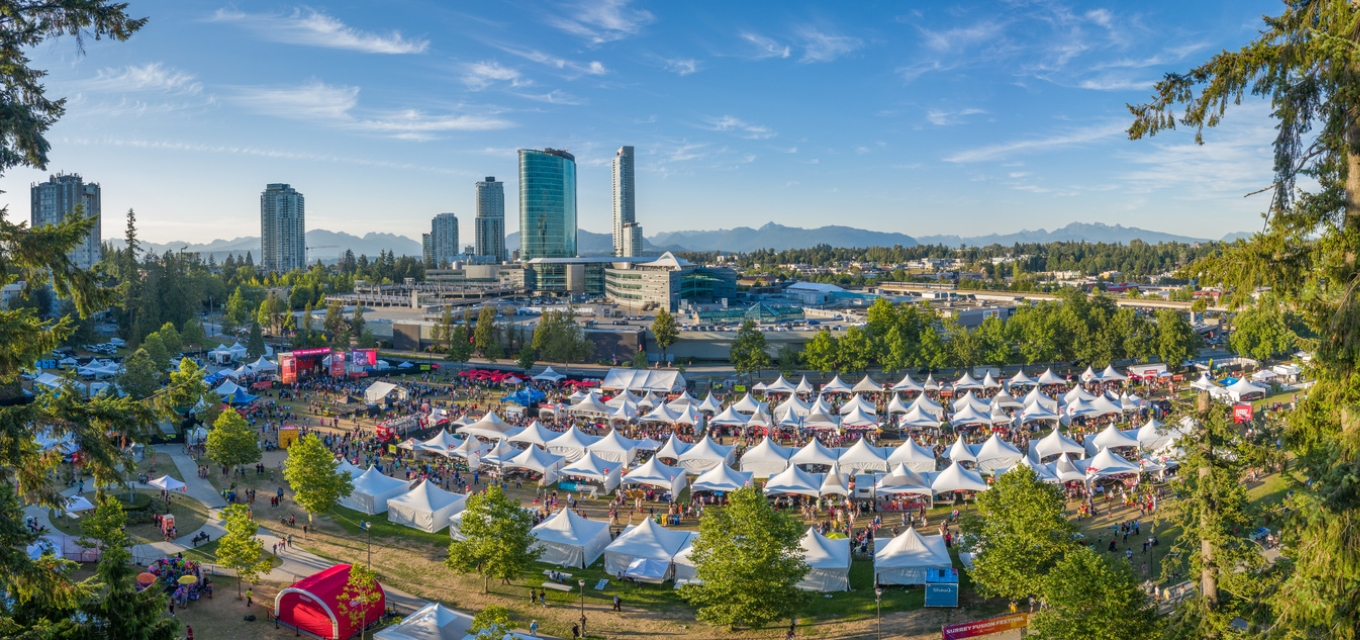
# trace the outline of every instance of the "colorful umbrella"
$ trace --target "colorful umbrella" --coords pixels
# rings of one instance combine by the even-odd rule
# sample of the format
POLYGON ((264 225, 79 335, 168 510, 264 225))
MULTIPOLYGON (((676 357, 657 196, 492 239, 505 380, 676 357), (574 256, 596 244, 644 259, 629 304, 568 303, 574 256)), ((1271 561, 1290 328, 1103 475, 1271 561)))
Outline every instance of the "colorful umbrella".
POLYGON ((142 572, 136 576, 136 579, 139 584, 151 584, 157 580, 157 576, 148 572, 142 572))
POLYGON ((187 585, 197 582, 197 578, 192 575, 184 575, 179 578, 177 582, 180 584, 187 585))

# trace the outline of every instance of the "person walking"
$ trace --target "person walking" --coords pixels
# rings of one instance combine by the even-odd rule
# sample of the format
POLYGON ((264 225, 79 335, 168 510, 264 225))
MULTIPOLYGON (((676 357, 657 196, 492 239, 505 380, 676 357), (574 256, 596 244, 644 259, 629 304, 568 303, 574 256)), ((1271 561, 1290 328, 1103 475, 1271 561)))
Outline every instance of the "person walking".
POLYGON ((572 629, 572 635, 574 640, 579 640, 581 637, 581 632, 579 624, 573 622, 572 629))
POLYGON ((529 628, 530 630, 530 635, 537 635, 538 625, 537 621, 533 619, 529 628))
POLYGON ((247 607, 251 607, 253 600, 253 590, 248 588, 245 594, 246 599, 247 607))
POLYGON ((621 599, 619 595, 615 594, 613 597, 613 611, 621 611, 621 599))

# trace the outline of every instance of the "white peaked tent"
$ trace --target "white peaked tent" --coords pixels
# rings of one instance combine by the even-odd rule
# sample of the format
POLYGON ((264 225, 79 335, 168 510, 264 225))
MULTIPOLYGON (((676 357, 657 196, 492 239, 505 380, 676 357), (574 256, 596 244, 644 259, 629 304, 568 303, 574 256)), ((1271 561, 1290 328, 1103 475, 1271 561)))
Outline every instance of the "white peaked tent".
POLYGON ((1031 448, 1039 459, 1051 456, 1057 456, 1065 453, 1076 455, 1084 454, 1085 450, 1083 446, 1072 439, 1062 434, 1056 426, 1042 438, 1032 443, 1031 448))
POLYGON ((465 507, 467 497, 441 489, 427 480, 422 482, 405 494, 388 500, 387 507, 388 521, 431 533, 437 533, 449 525, 450 517, 465 507))
POLYGON ((186 486, 186 484, 167 475, 157 478, 155 478, 147 482, 148 485, 154 487, 167 491, 178 491, 183 490, 186 486))
POLYGON ((1040 385, 1065 385, 1067 384, 1066 380, 1054 373, 1050 367, 1038 378, 1037 383, 1040 385))
POLYGON ((876 415, 877 413, 874 404, 864 399, 863 396, 856 395, 843 404, 839 411, 840 415, 847 415, 857 409, 869 415, 876 415))
POLYGON ((976 453, 978 470, 983 473, 996 473, 1012 466, 1024 456, 1023 452, 1009 443, 1002 440, 994 432, 976 453))
POLYGON ((697 405, 691 404, 690 408, 694 409, 702 413, 715 414, 721 411, 722 407, 718 400, 717 400, 710 391, 706 396, 704 400, 697 405))
POLYGON ((958 435, 953 443, 948 447, 943 456, 955 463, 962 462, 978 462, 972 447, 964 442, 962 435, 958 435))
POLYGON ((754 427, 768 428, 774 426, 775 424, 768 412, 762 409, 751 416, 746 425, 747 428, 756 428, 754 427))
POLYGON ((1080 376, 1080 381, 1085 382, 1098 381, 1101 377, 1096 373, 1090 365, 1088 367, 1080 376))
POLYGON ((406 400, 408 396, 408 391, 404 388, 388 382, 375 382, 365 389, 364 394, 366 403, 370 405, 375 405, 382 402, 395 392, 398 400, 406 400))
POLYGON ((793 411, 787 411, 779 418, 777 425, 782 427, 797 428, 801 427, 803 420, 802 416, 793 411))
POLYGON ((598 441, 599 437, 586 434, 576 427, 574 426, 547 443, 547 452, 562 457, 573 462, 586 455, 588 447, 598 441))
POLYGON ((646 462, 630 472, 622 478, 622 485, 627 486, 635 486, 644 485, 669 491, 673 499, 677 499, 686 484, 686 476, 684 469, 667 465, 661 462, 654 456, 646 462))
POLYGON ((936 471, 937 465, 936 457, 932 451, 921 446, 912 439, 908 439, 901 445, 892 449, 886 458, 889 465, 904 465, 909 469, 919 473, 936 471))
POLYGON ((852 387, 852 391, 856 393, 882 392, 884 388, 883 385, 879 384, 866 374, 862 380, 852 387))
POLYGON ((452 449, 464 444, 472 439, 466 439, 458 438, 449 433, 446 429, 441 429, 438 433, 426 440, 418 443, 414 446, 415 450, 441 454, 447 456, 452 449))
POLYGON ((983 388, 982 384, 966 372, 957 380, 953 384, 953 388, 956 390, 979 390, 983 388))
POLYGON ((714 492, 732 492, 752 484, 753 473, 737 471, 725 464, 720 464, 698 476, 691 485, 691 492, 705 491, 714 492))
POLYGON ((552 485, 557 481, 558 471, 566 461, 563 457, 554 455, 535 445, 530 445, 529 447, 502 465, 504 469, 522 469, 539 473, 543 476, 540 485, 552 485))
POLYGON ((790 465, 834 465, 839 457, 839 452, 828 448, 817 439, 813 438, 808 444, 794 452, 789 459, 790 465))
POLYGON ((1071 404, 1081 400, 1090 401, 1094 401, 1098 396, 1087 391, 1084 387, 1076 386, 1062 396, 1062 401, 1066 403, 1071 404))
POLYGON ((953 462, 950 466, 936 476, 931 484, 932 491, 936 494, 948 493, 956 491, 986 491, 989 487, 979 474, 964 468, 957 462, 953 462))
POLYGON ((749 473, 758 478, 766 478, 784 471, 789 465, 789 458, 792 454, 793 450, 773 442, 770 438, 766 437, 760 443, 743 453, 740 458, 739 465, 742 472, 749 473))
POLYGON ((249 366, 256 372, 259 373, 276 372, 278 368, 276 364, 267 360, 262 356, 257 360, 249 366))
POLYGON ((708 424, 714 426, 745 426, 749 420, 749 416, 739 413, 734 406, 731 406, 709 420, 708 424))
POLYGON ((795 393, 796 388, 793 384, 786 380, 782 374, 781 374, 776 381, 766 386, 766 393, 787 393, 791 394, 795 393))
POLYGON ((924 410, 921 406, 913 405, 906 414, 899 419, 898 423, 899 429, 937 429, 942 425, 938 415, 932 414, 924 410))
POLYGON ((846 538, 833 540, 821 535, 814 527, 809 527, 800 542, 805 562, 810 570, 796 586, 801 589, 818 592, 849 591, 849 574, 851 562, 850 540, 846 538))
POLYGON ((933 499, 933 492, 928 481, 921 475, 902 464, 897 464, 890 473, 883 475, 875 484, 875 493, 879 496, 885 496, 903 494, 923 495, 933 499))
POLYGON ((937 418, 943 417, 944 409, 942 405, 924 394, 922 394, 915 399, 909 407, 909 409, 916 408, 937 418))
POLYGON ((366 472, 351 481, 352 491, 349 496, 340 500, 339 505, 371 516, 385 512, 390 499, 400 496, 409 491, 409 485, 407 481, 387 476, 378 471, 376 467, 370 467, 366 472))
POLYGON ((543 549, 538 561, 544 563, 585 569, 596 561, 610 542, 609 526, 607 522, 590 520, 580 516, 565 507, 532 529, 536 541, 530 549, 543 549))
POLYGON ((351 482, 363 475, 365 470, 350 463, 347 459, 341 458, 338 462, 335 468, 338 473, 349 473, 351 482))
POLYGON ((1024 407, 1029 407, 1035 404, 1040 404, 1056 413, 1060 406, 1057 400, 1041 392, 1036 385, 1022 400, 1024 407))
POLYGON ((1114 453, 1109 449, 1102 449, 1099 453, 1088 459, 1076 463, 1079 467, 1084 466, 1088 478, 1105 477, 1128 474, 1137 474, 1141 472, 1140 466, 1114 453))
POLYGON ((1201 374, 1201 377, 1189 385, 1193 388, 1206 391, 1214 391, 1220 388, 1207 371, 1201 374))
POLYGON ((1017 400, 1006 391, 1000 391, 991 398, 990 404, 994 407, 999 406, 1005 409, 1023 409, 1025 405, 1022 401, 1017 400))
POLYGON ((649 437, 645 437, 637 441, 637 448, 639 452, 649 451, 654 452, 662 448, 663 443, 655 440, 649 437))
POLYGON ((663 574, 659 576, 653 575, 634 576, 644 580, 658 583, 670 579, 672 571, 671 563, 674 557, 689 541, 690 535, 686 532, 663 528, 650 519, 644 519, 641 524, 627 527, 622 534, 607 546, 604 552, 606 572, 612 575, 618 575, 626 572, 635 561, 640 559, 651 560, 664 564, 663 574))
POLYGON ((679 466, 683 468, 691 475, 697 475, 720 464, 730 464, 734 459, 734 446, 720 445, 708 437, 705 437, 678 457, 679 466))
POLYGON ((971 407, 980 413, 986 413, 990 407, 990 403, 977 397, 972 390, 954 400, 951 404, 952 409, 957 412, 967 407, 971 407))
POLYGON ((1252 383, 1249 379, 1243 377, 1233 384, 1227 387, 1227 391, 1234 401, 1237 402, 1264 397, 1267 389, 1252 383))
POLYGON ((1022 423, 1028 423, 1042 421, 1051 421, 1056 422, 1061 420, 1061 416, 1045 404, 1041 402, 1036 402, 1022 409, 1021 416, 1022 423))
POLYGON ((635 407, 642 398, 634 394, 630 391, 624 390, 606 402, 606 406, 613 408, 617 408, 622 405, 629 404, 635 407))
POLYGON ((880 448, 869 445, 866 439, 860 438, 851 446, 841 453, 837 460, 837 465, 849 473, 860 471, 873 471, 886 472, 888 468, 888 463, 885 456, 885 452, 880 448))
POLYGON ((1187 416, 1177 425, 1168 426, 1151 419, 1136 431, 1141 450, 1151 452, 1158 452, 1175 445, 1180 438, 1191 434, 1199 425, 1191 418, 1187 416))
POLYGON ((696 398, 690 395, 687 390, 682 390, 678 396, 666 403, 674 410, 679 410, 687 406, 697 405, 699 402, 696 398))
POLYGON ((677 589, 686 584, 703 582, 697 579, 697 568, 692 557, 693 545, 700 535, 697 531, 688 532, 688 539, 681 549, 672 559, 674 568, 673 579, 677 589))
POLYGON ((1102 431, 1087 441, 1088 453, 1093 445, 1096 450, 1106 448, 1131 447, 1135 448, 1139 446, 1139 442, 1136 437, 1116 428, 1112 423, 1102 431))
POLYGON ((586 416, 594 416, 601 417, 607 415, 610 409, 595 393, 588 393, 585 397, 568 407, 567 411, 575 415, 586 416))
POLYGON ((684 377, 677 371, 653 370, 611 369, 606 375, 601 384, 601 389, 612 390, 634 390, 641 391, 650 390, 667 393, 687 387, 684 377))
POLYGON ((626 465, 630 465, 637 454, 637 441, 621 436, 616 430, 612 430, 599 440, 587 446, 587 450, 605 460, 626 465))
POLYGON ((230 396, 232 395, 242 388, 230 379, 224 381, 214 390, 219 396, 224 397, 230 396))
POLYGON ((840 420, 836 415, 823 411, 815 410, 803 417, 803 427, 810 429, 823 429, 840 432, 840 420))
POLYGON ((657 397, 650 391, 647 392, 637 403, 637 407, 640 409, 650 409, 655 408, 658 404, 657 397))
POLYGON ((728 408, 741 413, 750 414, 758 412, 764 405, 753 398, 748 391, 740 400, 728 408))
POLYGON ((656 458, 666 458, 678 461, 681 455, 690 449, 694 445, 680 440, 673 432, 664 445, 654 456, 656 458))
POLYGON ((955 427, 962 426, 973 426, 987 424, 991 424, 990 408, 980 410, 970 405, 964 405, 961 409, 957 410, 950 418, 950 424, 955 427))
POLYGON ((788 469, 768 479, 764 488, 766 495, 802 495, 815 498, 820 497, 820 488, 822 484, 822 474, 811 474, 792 464, 788 469))
POLYGON ((928 571, 932 569, 952 569, 952 562, 946 545, 942 536, 922 536, 913 527, 909 527, 906 531, 891 540, 876 551, 874 559, 875 585, 906 585, 925 584, 928 571))
POLYGON ((899 395, 893 394, 887 407, 887 413, 890 415, 904 414, 909 412, 910 410, 907 404, 903 402, 899 395))
POLYGON ((798 398, 797 395, 791 395, 789 398, 775 406, 774 414, 778 416, 783 416, 792 411, 796 416, 806 416, 811 410, 813 405, 798 398))
POLYGON ((1009 424, 1015 421, 1013 419, 1006 411, 1006 410, 998 405, 992 405, 989 410, 989 415, 991 424, 1009 424))
POLYGON ((624 403, 611 410, 608 415, 608 419, 612 422, 618 421, 621 422, 631 422, 636 420, 639 416, 639 411, 636 404, 628 403, 624 403))
POLYGON ((809 394, 813 393, 813 387, 807 380, 806 376, 802 376, 799 383, 795 387, 795 392, 798 394, 809 394))
POLYGON ((919 393, 925 390, 924 386, 912 379, 910 374, 906 374, 902 380, 892 386, 892 390, 898 392, 915 392, 919 393))
POLYGON ((820 394, 836 393, 849 394, 853 392, 852 387, 843 382, 837 373, 833 379, 821 387, 820 394))
POLYGON ((1009 384, 1012 388, 1020 386, 1035 385, 1037 381, 1025 374, 1022 369, 1009 379, 1009 384))
MULTIPOLYGON (((658 404, 653 410, 640 418, 640 422, 656 422, 661 423, 674 424, 676 419, 679 415, 679 411, 673 410, 669 404, 658 404)), ((688 405, 679 408, 682 410, 688 408, 688 405)))
POLYGON ((1008 473, 1022 467, 1032 469, 1040 481, 1051 484, 1059 484, 1059 479, 1049 465, 1033 463, 1028 457, 1022 457, 1017 463, 1002 473, 1008 473))
POLYGON ((1086 472, 1082 461, 1074 461, 1067 453, 1063 453, 1054 462, 1046 465, 1058 479, 1061 483, 1076 482, 1084 482, 1086 479, 1086 472))
POLYGON ((828 473, 822 474, 822 482, 818 490, 819 496, 824 497, 835 495, 848 497, 850 493, 848 478, 840 472, 837 466, 833 465, 828 473))
POLYGON ((483 464, 491 464, 500 466, 508 462, 523 452, 522 450, 510 445, 506 440, 499 440, 490 450, 480 455, 483 464))
POLYGON ((473 423, 457 428, 458 433, 490 439, 504 439, 519 432, 519 428, 512 425, 503 420, 494 411, 490 411, 480 419, 473 423))
POLYGON ((998 389, 1002 388, 1002 384, 994 378, 990 371, 988 371, 981 383, 984 389, 998 389))
POLYGON ((474 455, 479 457, 483 455, 491 448, 475 438, 470 437, 460 442, 459 446, 446 450, 443 455, 463 458, 471 463, 474 455))
POLYGON ((842 416, 841 421, 841 425, 848 427, 876 427, 880 424, 877 416, 867 412, 861 407, 854 407, 849 413, 842 416))
POLYGON ((937 391, 941 388, 938 382, 933 379, 933 374, 928 374, 926 379, 923 384, 924 391, 937 391))
POLYGON ((1115 370, 1112 365, 1108 365, 1099 375, 1099 378, 1102 382, 1127 381, 1128 377, 1115 370))
POLYGON ((557 382, 567 377, 557 372, 550 366, 542 372, 532 377, 531 379, 537 381, 557 382))
MULTIPOLYGON (((403 618, 401 622, 377 632, 371 637, 375 640, 465 640, 470 634, 473 617, 446 607, 439 603, 431 602, 409 615, 403 618)), ((507 634, 506 639, 520 638, 514 634, 507 634)))
POLYGON ((552 440, 559 436, 560 434, 545 427, 536 420, 534 420, 522 431, 512 436, 507 440, 511 443, 518 444, 537 445, 544 447, 552 440))
POLYGON ((692 405, 687 407, 676 417, 675 424, 682 425, 700 425, 703 421, 703 417, 699 409, 692 405))
POLYGON ((620 463, 613 461, 606 460, 592 453, 587 453, 568 466, 562 467, 559 471, 559 477, 567 476, 584 478, 602 485, 606 494, 611 493, 620 484, 620 463))

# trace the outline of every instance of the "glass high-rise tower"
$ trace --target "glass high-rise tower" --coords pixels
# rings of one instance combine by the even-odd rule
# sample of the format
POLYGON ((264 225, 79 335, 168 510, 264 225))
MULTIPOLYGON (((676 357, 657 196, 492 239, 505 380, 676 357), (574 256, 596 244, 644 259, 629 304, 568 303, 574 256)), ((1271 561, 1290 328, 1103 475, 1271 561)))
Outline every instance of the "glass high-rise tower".
POLYGON ((288 184, 272 182, 262 193, 260 199, 261 225, 261 265, 264 270, 274 272, 285 272, 297 269, 306 269, 305 210, 305 197, 288 184))
POLYGON ((568 258, 577 256, 577 223, 576 164, 573 155, 565 151, 548 148, 541 151, 519 149, 520 191, 520 260, 526 261, 538 258, 568 258))
POLYGON ((48 181, 31 184, 31 228, 60 224, 69 216, 74 215, 77 206, 83 207, 83 216, 96 219, 94 226, 81 242, 68 253, 68 258, 79 268, 87 270, 102 259, 101 202, 101 189, 99 183, 85 183, 79 174, 58 174, 49 177, 48 181))
POLYGON ((437 267, 442 268, 453 260, 460 252, 458 220, 454 213, 440 213, 432 219, 431 244, 431 260, 437 267))
MULTIPOLYGON (((634 150, 633 146, 622 146, 616 153, 612 166, 613 220, 613 244, 615 256, 635 256, 629 250, 629 231, 625 231, 625 226, 636 222, 635 215, 634 150)), ((637 250, 641 250, 640 245, 637 250)))
POLYGON ((475 254, 481 256, 491 256, 497 262, 503 262, 507 259, 505 243, 505 216, 504 183, 496 181, 495 176, 488 176, 484 181, 476 182, 476 195, 474 228, 475 236, 475 254))

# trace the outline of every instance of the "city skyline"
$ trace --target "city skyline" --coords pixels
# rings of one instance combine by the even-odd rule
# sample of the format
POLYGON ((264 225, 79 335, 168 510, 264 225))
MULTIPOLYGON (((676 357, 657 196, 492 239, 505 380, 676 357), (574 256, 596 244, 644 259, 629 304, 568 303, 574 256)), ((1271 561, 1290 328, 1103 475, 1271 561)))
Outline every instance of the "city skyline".
POLYGON ((337 5, 149 3, 140 8, 155 19, 128 43, 89 42, 87 59, 60 45, 31 52, 55 96, 68 96, 67 116, 52 129, 52 161, 47 171, 14 170, 0 180, 11 216, 26 217, 21 187, 62 171, 99 177, 110 213, 103 237, 120 236, 122 212, 135 207, 146 239, 200 241, 249 235, 258 185, 285 179, 311 194, 313 227, 361 234, 378 228, 416 239, 438 211, 460 214, 460 236, 474 237, 475 182, 484 175, 507 175, 514 194, 516 148, 567 148, 579 158, 579 227, 599 233, 612 229, 611 159, 620 145, 634 146, 647 233, 781 224, 814 228, 831 220, 866 229, 921 235, 996 232, 1102 221, 1210 238, 1254 227, 1265 201, 1240 196, 1271 183, 1267 108, 1259 102, 1236 112, 1198 148, 1187 131, 1136 144, 1125 141, 1126 105, 1148 99, 1151 82, 1219 48, 1240 46, 1254 35, 1269 2, 1176 4, 1147 2, 1135 11, 1112 7, 997 2, 967 7, 861 7, 829 14, 814 7, 755 3, 730 12, 714 3, 674 7, 611 1, 582 4, 487 5, 470 14, 424 3, 381 12, 337 5), (397 210, 378 225, 370 212, 397 210), (242 51, 226 60, 210 52, 242 51))

